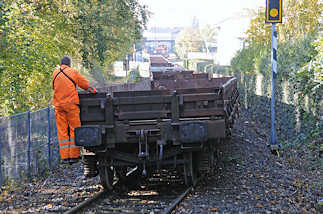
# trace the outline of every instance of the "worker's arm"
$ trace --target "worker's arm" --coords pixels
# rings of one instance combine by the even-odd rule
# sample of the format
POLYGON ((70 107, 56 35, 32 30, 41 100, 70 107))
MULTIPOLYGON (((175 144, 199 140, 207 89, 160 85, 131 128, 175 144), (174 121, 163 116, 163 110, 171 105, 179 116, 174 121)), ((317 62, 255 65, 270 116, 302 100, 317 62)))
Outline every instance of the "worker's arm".
POLYGON ((76 76, 77 76, 76 80, 77 78, 76 84, 81 88, 88 91, 88 92, 92 93, 96 93, 96 90, 92 87, 90 87, 88 80, 82 75, 78 72, 76 70, 77 74, 76 76))
POLYGON ((75 81, 78 86, 83 89, 86 90, 89 88, 89 83, 87 79, 77 71, 75 69, 75 81))

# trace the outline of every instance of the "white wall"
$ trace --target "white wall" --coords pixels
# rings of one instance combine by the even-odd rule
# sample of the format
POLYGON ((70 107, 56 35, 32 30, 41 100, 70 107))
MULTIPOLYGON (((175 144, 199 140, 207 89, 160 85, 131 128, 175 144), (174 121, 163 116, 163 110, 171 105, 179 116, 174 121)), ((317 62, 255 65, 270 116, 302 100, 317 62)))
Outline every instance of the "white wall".
MULTIPOLYGON (((141 78, 142 77, 150 77, 149 70, 149 62, 131 62, 133 61, 129 62, 129 67, 130 67, 128 72, 129 72, 134 69, 136 69, 139 65, 139 70, 141 78)), ((126 76, 126 72, 127 71, 123 70, 123 63, 122 61, 118 61, 113 64, 114 68, 114 75, 120 77, 124 77, 126 76)))

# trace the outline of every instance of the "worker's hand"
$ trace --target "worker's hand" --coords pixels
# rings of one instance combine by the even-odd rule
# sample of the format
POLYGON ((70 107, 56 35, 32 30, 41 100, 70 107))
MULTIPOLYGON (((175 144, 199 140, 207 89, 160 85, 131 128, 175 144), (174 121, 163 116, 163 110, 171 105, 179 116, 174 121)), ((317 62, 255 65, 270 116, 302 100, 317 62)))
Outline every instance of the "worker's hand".
POLYGON ((96 92, 95 88, 91 87, 90 86, 87 90, 88 92, 93 93, 95 94, 96 92))

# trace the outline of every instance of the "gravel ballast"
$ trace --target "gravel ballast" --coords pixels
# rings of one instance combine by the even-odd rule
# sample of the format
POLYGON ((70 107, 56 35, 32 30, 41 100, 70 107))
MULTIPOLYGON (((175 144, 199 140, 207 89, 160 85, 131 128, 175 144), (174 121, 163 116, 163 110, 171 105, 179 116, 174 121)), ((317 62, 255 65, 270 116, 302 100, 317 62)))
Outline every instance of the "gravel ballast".
MULTIPOLYGON (((173 212, 177 214, 202 213, 315 213, 323 213, 321 205, 323 196, 322 183, 323 179, 321 168, 314 170, 307 170, 298 166, 306 161, 302 159, 294 159, 292 163, 287 157, 289 150, 282 150, 280 157, 272 155, 267 146, 268 133, 255 121, 248 121, 243 110, 235 125, 231 139, 218 146, 218 163, 215 175, 204 178, 173 212)), ((17 187, 2 187, 0 194, 0 213, 61 213, 85 200, 102 189, 98 177, 86 180, 83 175, 83 167, 81 163, 71 165, 61 165, 46 178, 35 178, 31 183, 23 184, 17 187)))

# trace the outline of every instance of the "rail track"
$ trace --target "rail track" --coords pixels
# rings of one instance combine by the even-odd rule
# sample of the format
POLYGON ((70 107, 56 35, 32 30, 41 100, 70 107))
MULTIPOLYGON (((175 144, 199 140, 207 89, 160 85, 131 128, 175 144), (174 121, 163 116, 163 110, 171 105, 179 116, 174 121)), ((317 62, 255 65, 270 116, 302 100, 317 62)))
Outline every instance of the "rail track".
POLYGON ((193 187, 186 187, 182 185, 174 184, 169 185, 157 185, 148 187, 125 191, 120 190, 116 190, 111 192, 101 191, 96 194, 92 197, 67 211, 63 214, 85 213, 83 214, 94 213, 158 213, 167 214, 171 213, 178 204, 186 197, 189 192, 191 192, 193 187))

